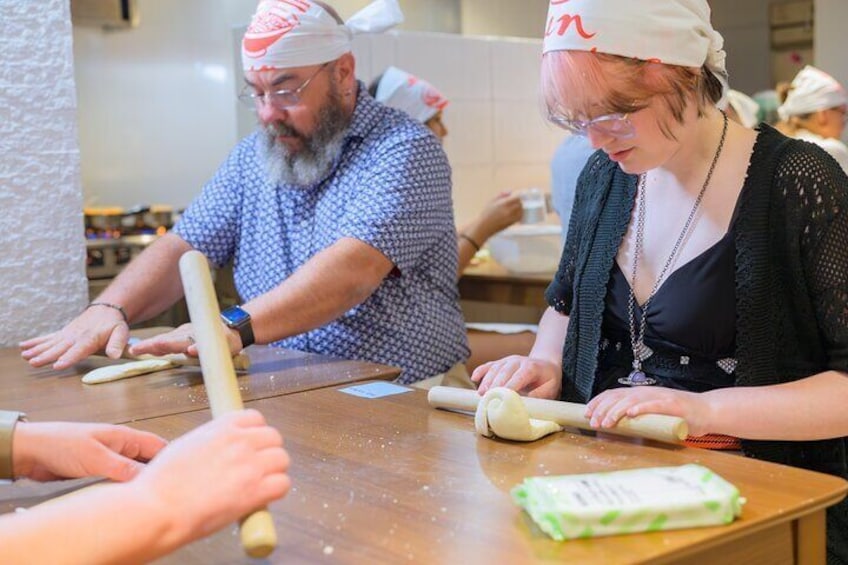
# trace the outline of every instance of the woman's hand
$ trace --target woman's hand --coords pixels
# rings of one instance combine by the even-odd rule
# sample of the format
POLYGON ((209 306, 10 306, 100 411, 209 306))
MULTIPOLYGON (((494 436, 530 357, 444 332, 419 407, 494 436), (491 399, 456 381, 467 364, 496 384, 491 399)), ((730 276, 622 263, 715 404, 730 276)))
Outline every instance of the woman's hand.
POLYGON ((165 440, 154 434, 132 429, 128 427, 103 424, 89 424, 65 422, 20 422, 15 426, 12 448, 13 473, 17 477, 25 477, 40 481, 93 476, 101 476, 117 481, 127 481, 135 477, 144 467, 144 463, 154 457, 166 444, 165 440))
POLYGON ((519 193, 502 192, 486 205, 478 217, 478 224, 486 239, 515 223, 522 219, 523 209, 519 193))
POLYGON ((622 417, 634 417, 645 414, 658 414, 681 417, 687 421, 690 435, 697 436, 714 432, 710 423, 711 407, 707 396, 703 394, 653 386, 618 388, 605 391, 592 399, 587 405, 586 415, 592 427, 601 429, 614 427, 622 417))
POLYGON ((149 463, 142 473, 128 485, 169 527, 170 545, 176 546, 211 533, 286 494, 292 485, 287 471, 290 461, 279 432, 267 424, 260 412, 249 409, 228 413, 211 421, 175 440, 149 463))
POLYGON ((507 387, 527 396, 551 399, 558 399, 561 389, 561 370, 560 366, 549 361, 523 356, 514 355, 499 360, 482 364, 475 369, 471 377, 472 381, 479 383, 478 393, 482 395, 491 388, 500 387, 507 387))

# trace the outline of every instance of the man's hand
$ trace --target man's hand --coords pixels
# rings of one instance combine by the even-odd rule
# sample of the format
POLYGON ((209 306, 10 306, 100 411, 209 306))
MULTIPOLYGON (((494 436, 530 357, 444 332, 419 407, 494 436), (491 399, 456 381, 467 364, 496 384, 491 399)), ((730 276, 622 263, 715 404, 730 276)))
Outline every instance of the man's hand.
POLYGON ((109 358, 119 359, 128 341, 129 328, 121 312, 116 309, 100 305, 90 307, 59 331, 27 340, 19 344, 23 357, 32 367, 39 367, 52 363, 54 369, 60 370, 65 369, 93 354, 104 349, 109 358))
MULTIPOLYGON (((171 331, 137 342, 128 351, 133 355, 149 354, 158 356, 179 353, 183 353, 187 355, 196 357, 198 354, 193 327, 191 323, 187 323, 171 331)), ((231 354, 235 355, 243 349, 239 333, 235 330, 228 327, 221 321, 231 354)))

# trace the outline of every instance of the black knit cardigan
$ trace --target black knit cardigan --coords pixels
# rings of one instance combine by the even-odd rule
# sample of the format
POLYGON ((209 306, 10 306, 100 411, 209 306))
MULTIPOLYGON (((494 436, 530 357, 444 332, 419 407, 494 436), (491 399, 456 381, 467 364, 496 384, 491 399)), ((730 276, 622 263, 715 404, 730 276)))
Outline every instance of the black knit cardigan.
MULTIPOLYGON (((741 194, 735 232, 736 324, 736 386, 763 386, 796 380, 827 370, 848 371, 848 179, 838 163, 816 145, 787 138, 768 126, 761 124, 741 194)), ((589 401, 597 366, 605 297, 613 263, 628 226, 636 194, 637 176, 626 174, 600 150, 591 157, 578 180, 575 201, 559 269, 546 293, 547 303, 570 318, 563 350, 563 399, 576 402, 589 401)), ((845 437, 818 441, 742 441, 744 453, 752 457, 848 477, 845 437)), ((848 563, 848 503, 844 502, 828 511, 829 561, 848 563)))

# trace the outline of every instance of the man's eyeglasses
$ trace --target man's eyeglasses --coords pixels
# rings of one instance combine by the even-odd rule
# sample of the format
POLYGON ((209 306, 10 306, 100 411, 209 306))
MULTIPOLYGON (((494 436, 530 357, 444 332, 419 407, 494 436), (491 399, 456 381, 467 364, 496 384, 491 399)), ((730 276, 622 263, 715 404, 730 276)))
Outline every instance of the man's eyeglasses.
POLYGON ((322 65, 304 82, 297 88, 293 90, 285 89, 270 92, 258 93, 254 91, 250 85, 246 85, 238 95, 239 100, 249 107, 258 109, 264 104, 269 104, 278 109, 284 109, 299 104, 301 100, 301 94, 315 77, 325 68, 331 63, 327 62, 322 65))
POLYGON ((629 114, 624 114, 618 113, 605 115, 589 120, 573 120, 561 115, 550 113, 548 117, 549 121, 575 134, 583 136, 587 136, 590 129, 594 129, 598 133, 622 139, 631 138, 636 134, 633 126, 629 119, 629 114))

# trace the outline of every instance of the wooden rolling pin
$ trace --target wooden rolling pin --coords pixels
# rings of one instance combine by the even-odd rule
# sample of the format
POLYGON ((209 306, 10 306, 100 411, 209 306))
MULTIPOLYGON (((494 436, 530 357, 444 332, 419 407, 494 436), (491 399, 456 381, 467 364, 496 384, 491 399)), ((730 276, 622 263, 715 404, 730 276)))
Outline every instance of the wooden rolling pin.
MULTIPOLYGON (((682 418, 663 415, 646 414, 633 418, 623 417, 615 427, 600 429, 591 427, 585 415, 586 406, 582 404, 526 397, 522 398, 531 418, 553 421, 563 426, 613 434, 650 439, 668 443, 681 443, 688 435, 688 425, 682 418)), ((481 396, 474 390, 437 386, 429 390, 428 400, 432 407, 468 411, 476 411, 481 396)))
MULTIPOLYGON (((179 262, 180 271, 190 318, 192 322, 204 381, 213 417, 243 408, 232 360, 219 314, 219 309, 206 257, 198 251, 189 251, 182 256, 179 262)), ((271 554, 277 545, 277 537, 272 518, 267 509, 261 509, 242 519, 240 530, 241 543, 249 557, 264 558, 271 554)))

